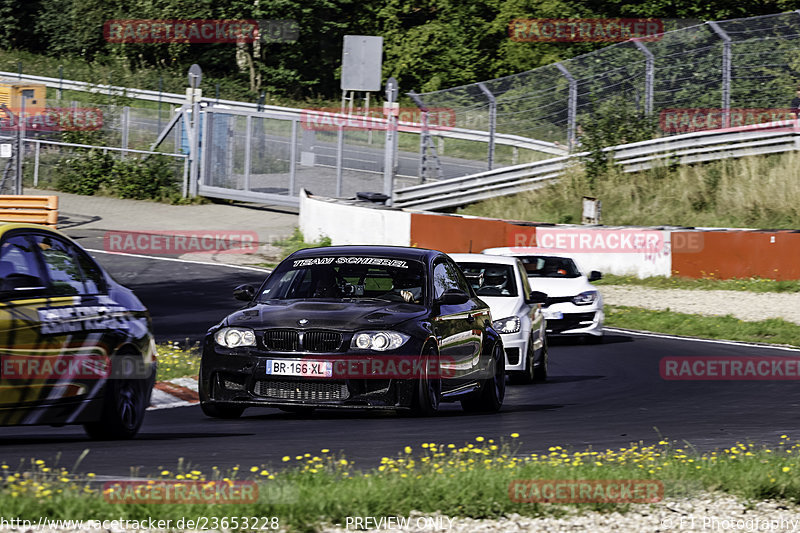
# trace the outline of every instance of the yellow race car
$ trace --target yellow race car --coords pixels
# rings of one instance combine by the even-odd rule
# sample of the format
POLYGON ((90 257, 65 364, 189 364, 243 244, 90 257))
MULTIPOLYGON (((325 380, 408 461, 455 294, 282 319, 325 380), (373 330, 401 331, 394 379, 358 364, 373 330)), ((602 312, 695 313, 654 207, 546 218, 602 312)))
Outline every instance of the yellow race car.
POLYGON ((117 283, 76 243, 58 231, 34 224, 0 223, 0 426, 82 424, 90 437, 100 439, 133 438, 142 424, 156 376, 156 352, 149 313, 133 292, 117 283))

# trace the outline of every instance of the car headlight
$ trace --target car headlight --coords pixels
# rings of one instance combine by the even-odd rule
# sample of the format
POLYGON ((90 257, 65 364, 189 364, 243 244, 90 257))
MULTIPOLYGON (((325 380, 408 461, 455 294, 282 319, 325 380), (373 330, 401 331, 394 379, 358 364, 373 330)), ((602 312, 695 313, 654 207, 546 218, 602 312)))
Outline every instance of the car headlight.
POLYGON ((216 332, 214 336, 216 343, 224 347, 231 348, 246 346, 256 346, 256 337, 254 331, 248 328, 229 327, 225 327, 216 332))
POLYGON ((515 333, 520 330, 520 318, 515 316, 505 318, 492 321, 493 328, 502 334, 515 333))
POLYGON ((576 305, 588 305, 594 303, 598 298, 598 291, 585 291, 574 297, 571 301, 576 305))
POLYGON ((410 337, 404 334, 392 331, 366 331, 355 334, 351 343, 351 348, 362 350, 369 350, 382 351, 393 350, 403 345, 410 337))

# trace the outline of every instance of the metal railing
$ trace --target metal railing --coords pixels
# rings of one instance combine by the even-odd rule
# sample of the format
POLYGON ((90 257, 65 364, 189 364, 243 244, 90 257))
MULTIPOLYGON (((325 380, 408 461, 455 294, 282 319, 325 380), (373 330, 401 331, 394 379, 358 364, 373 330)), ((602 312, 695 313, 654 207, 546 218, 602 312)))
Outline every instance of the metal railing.
MULTIPOLYGON (((636 172, 670 164, 687 164, 731 158, 778 153, 800 150, 800 120, 786 120, 734 128, 695 132, 622 145, 605 149, 613 155, 612 161, 622 167, 623 172, 636 172)), ((508 167, 458 178, 409 187, 395 191, 393 202, 395 207, 431 210, 456 207, 498 196, 509 195, 541 187, 563 175, 571 166, 580 164, 581 159, 589 156, 589 152, 580 152, 567 156, 526 164, 508 167)))

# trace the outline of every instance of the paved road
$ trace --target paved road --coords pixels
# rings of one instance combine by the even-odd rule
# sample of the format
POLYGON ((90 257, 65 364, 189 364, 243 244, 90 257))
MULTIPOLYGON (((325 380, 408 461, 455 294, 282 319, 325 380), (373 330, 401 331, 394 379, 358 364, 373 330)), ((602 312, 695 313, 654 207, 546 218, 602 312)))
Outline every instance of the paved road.
MULTIPOLYGON (((539 452, 556 443, 578 449, 616 447, 641 440, 648 444, 658 441, 661 435, 705 449, 728 446, 738 441, 775 443, 783 433, 800 439, 797 420, 800 392, 795 382, 685 382, 661 380, 658 361, 664 356, 788 356, 792 353, 764 347, 737 346, 613 333, 604 345, 588 346, 554 342, 551 351, 551 380, 545 384, 509 387, 504 409, 496 415, 466 415, 455 405, 447 405, 440 417, 426 419, 400 418, 392 414, 321 411, 307 418, 269 409, 249 409, 241 420, 228 421, 207 419, 196 406, 150 412, 138 438, 129 442, 91 442, 79 428, 19 427, 0 429, 0 460, 12 464, 30 457, 52 461, 60 454, 60 464, 70 466, 85 448, 91 450, 80 469, 106 475, 129 476, 132 467, 143 473, 154 473, 161 467, 173 468, 182 457, 203 471, 213 466, 280 464, 280 457, 327 448, 343 452, 360 466, 373 467, 382 455, 392 455, 407 445, 417 446, 423 442, 464 443, 479 435, 494 439, 519 431, 520 453, 539 452)), ((134 287, 151 308, 159 336, 188 336, 200 333, 237 305, 228 295, 233 284, 260 278, 260 274, 228 268, 99 255, 97 259, 121 280, 134 287)))

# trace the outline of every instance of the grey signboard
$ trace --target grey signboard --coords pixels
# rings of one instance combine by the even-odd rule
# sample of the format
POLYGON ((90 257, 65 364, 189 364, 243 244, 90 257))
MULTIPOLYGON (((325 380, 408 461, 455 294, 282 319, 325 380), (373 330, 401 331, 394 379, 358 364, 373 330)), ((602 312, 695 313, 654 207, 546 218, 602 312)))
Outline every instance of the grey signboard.
POLYGON ((342 58, 342 66, 341 89, 345 91, 367 91, 372 92, 381 90, 382 47, 384 38, 377 36, 345 35, 342 58))

